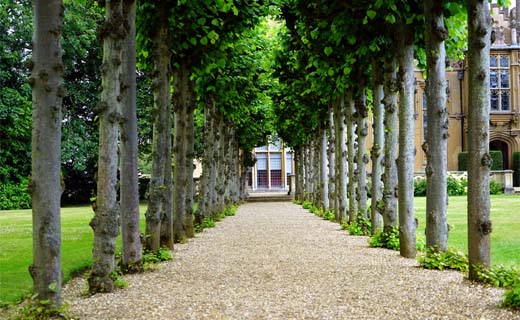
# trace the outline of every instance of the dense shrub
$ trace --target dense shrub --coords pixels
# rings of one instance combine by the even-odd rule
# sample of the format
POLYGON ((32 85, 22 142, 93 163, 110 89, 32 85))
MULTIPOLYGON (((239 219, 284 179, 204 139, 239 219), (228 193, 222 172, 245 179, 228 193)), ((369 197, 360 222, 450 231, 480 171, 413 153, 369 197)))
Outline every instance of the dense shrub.
MULTIPOLYGON (((503 163, 502 152, 500 151, 492 150, 491 152, 490 150, 490 155, 492 162, 491 166, 491 170, 503 170, 503 163)), ((461 152, 458 156, 458 170, 461 171, 467 171, 468 165, 468 156, 467 152, 461 152)))
POLYGON ((397 227, 392 227, 391 231, 385 232, 380 232, 376 234, 369 238, 368 242, 371 247, 380 247, 389 249, 394 250, 399 250, 400 248, 399 231, 397 227))
POLYGON ((514 152, 513 155, 513 165, 512 167, 514 171, 513 176, 513 180, 514 186, 520 186, 520 152, 514 152))
POLYGON ((447 178, 447 192, 449 196, 454 196, 465 195, 467 191, 467 179, 465 175, 462 175, 458 176, 449 174, 447 178))
POLYGON ((468 156, 467 152, 460 152, 458 156, 458 170, 461 171, 467 171, 467 167, 468 156))
POLYGON ((520 285, 518 285, 518 286, 504 293, 504 300, 502 304, 502 306, 520 310, 520 285))
POLYGON ((461 252, 456 249, 450 248, 446 251, 439 251, 432 248, 428 248, 424 256, 419 256, 418 261, 420 265, 424 268, 429 269, 435 269, 440 270, 449 269, 467 272, 469 268, 468 258, 465 254, 461 252))
POLYGON ((422 197, 426 196, 427 188, 427 182, 426 178, 420 177, 418 177, 414 179, 414 196, 422 197))
POLYGON ((27 188, 28 184, 27 180, 23 180, 18 183, 8 183, 0 184, 0 210, 28 209, 31 208, 31 198, 27 188))
POLYGON ((491 170, 503 170, 504 166, 503 165, 503 160, 502 153, 501 151, 497 151, 493 150, 489 152, 491 157, 492 162, 491 165, 491 170))
POLYGON ((504 186, 500 183, 493 180, 490 180, 489 182, 490 194, 493 195, 503 194, 504 188, 504 186))
POLYGON ((520 285, 520 269, 516 267, 507 267, 499 265, 495 267, 489 268, 477 268, 477 274, 479 281, 489 284, 493 286, 498 287, 511 288, 520 285))

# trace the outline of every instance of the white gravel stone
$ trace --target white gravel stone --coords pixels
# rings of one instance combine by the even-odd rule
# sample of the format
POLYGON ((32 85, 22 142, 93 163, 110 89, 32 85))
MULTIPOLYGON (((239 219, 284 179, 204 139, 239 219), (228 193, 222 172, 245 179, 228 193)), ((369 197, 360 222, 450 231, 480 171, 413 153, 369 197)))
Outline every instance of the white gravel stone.
POLYGON ((109 294, 99 294, 89 297, 82 296, 87 286, 84 279, 74 279, 64 289, 64 298, 72 315, 77 319, 509 319, 520 319, 520 313, 500 308, 503 290, 472 284, 460 272, 430 271, 419 268, 416 261, 402 258, 394 251, 367 247, 367 237, 351 237, 336 224, 323 220, 288 202, 273 203, 253 203, 241 205, 236 216, 227 218, 212 229, 206 230, 188 243, 175 245, 174 260, 160 265, 158 271, 124 277, 129 287, 109 294))

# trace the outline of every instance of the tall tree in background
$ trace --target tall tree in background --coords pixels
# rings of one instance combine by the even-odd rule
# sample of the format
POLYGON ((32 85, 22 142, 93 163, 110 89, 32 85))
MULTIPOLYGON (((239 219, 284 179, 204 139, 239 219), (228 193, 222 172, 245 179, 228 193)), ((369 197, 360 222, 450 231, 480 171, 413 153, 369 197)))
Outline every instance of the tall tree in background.
POLYGON ((59 307, 61 303, 61 245, 60 200, 62 189, 60 175, 62 100, 65 91, 61 83, 64 69, 61 50, 60 40, 63 9, 61 0, 44 1, 40 0, 33 1, 34 21, 32 68, 29 82, 32 87, 33 114, 32 121, 33 125, 32 138, 32 174, 29 186, 32 199, 33 235, 33 262, 29 269, 39 301, 50 300, 52 306, 59 307))
POLYGON ((427 66, 426 92, 427 104, 427 126, 428 130, 423 148, 427 159, 427 165, 425 170, 427 179, 426 216, 426 245, 443 251, 447 249, 448 232, 447 215, 447 159, 448 117, 446 90, 446 76, 445 67, 446 53, 444 41, 447 37, 447 31, 444 26, 443 1, 435 0, 425 0, 424 5, 427 66))
POLYGON ((138 142, 136 108, 136 73, 135 12, 136 8, 134 0, 123 2, 123 13, 126 18, 125 24, 125 28, 128 28, 123 47, 123 57, 122 90, 121 94, 123 98, 122 102, 121 147, 120 175, 121 177, 120 197, 122 242, 122 262, 123 270, 130 272, 140 271, 141 267, 142 247, 140 238, 139 219, 138 165, 137 163, 138 149, 138 142))
POLYGON ((88 280, 90 293, 111 292, 114 288, 114 283, 111 275, 115 268, 115 256, 116 238, 119 233, 119 205, 117 199, 118 146, 119 126, 121 119, 121 92, 122 52, 123 42, 126 32, 123 22, 122 0, 114 0, 105 2, 105 20, 100 27, 99 33, 103 41, 103 62, 101 67, 102 85, 101 100, 97 108, 99 116, 99 152, 97 184, 97 196, 94 216, 90 223, 94 233, 93 261, 92 270, 88 280))
POLYGON ((468 62, 469 88, 468 105, 472 109, 468 113, 468 235, 469 280, 477 280, 477 271, 479 266, 490 267, 490 236, 492 229, 490 216, 489 179, 491 160, 489 152, 489 113, 490 109, 489 74, 489 65, 491 21, 487 0, 467 0, 468 16, 468 62))

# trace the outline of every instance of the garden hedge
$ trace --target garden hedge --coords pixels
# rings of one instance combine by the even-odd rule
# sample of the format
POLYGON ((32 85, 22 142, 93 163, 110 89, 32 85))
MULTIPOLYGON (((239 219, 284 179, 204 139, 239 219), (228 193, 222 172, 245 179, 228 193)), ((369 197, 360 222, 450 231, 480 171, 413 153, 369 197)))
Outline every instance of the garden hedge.
MULTIPOLYGON (((492 170, 503 170, 503 163, 502 152, 493 150, 489 152, 492 160, 491 169, 492 170)), ((467 171, 468 156, 468 152, 461 152, 458 156, 458 170, 461 171, 467 171)))

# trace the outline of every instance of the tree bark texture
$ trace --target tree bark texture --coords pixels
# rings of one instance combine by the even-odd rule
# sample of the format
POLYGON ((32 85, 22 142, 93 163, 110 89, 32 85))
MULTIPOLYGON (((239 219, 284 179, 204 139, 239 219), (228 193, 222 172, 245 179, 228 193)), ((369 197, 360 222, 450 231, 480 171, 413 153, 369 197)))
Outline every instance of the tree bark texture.
POLYGON ((328 166, 327 143, 327 139, 326 130, 323 126, 320 130, 319 138, 320 142, 320 158, 319 156, 320 164, 320 203, 322 208, 325 212, 329 210, 329 197, 328 172, 327 168, 328 166))
POLYGON ((153 36, 153 44, 152 55, 154 63, 152 87, 154 102, 154 108, 152 113, 153 125, 152 158, 152 169, 149 190, 149 194, 148 205, 146 214, 145 243, 146 248, 152 252, 156 252, 159 250, 161 241, 161 220, 163 220, 164 201, 166 188, 165 183, 165 169, 167 164, 169 165, 171 160, 167 158, 167 150, 171 132, 171 104, 170 100, 171 94, 170 88, 171 74, 170 59, 171 55, 168 46, 168 33, 167 18, 163 13, 158 20, 159 26, 156 32, 153 36))
POLYGON ((395 58, 391 58, 384 63, 384 106, 385 110, 384 119, 384 125, 385 129, 384 138, 384 157, 383 161, 384 165, 383 182, 383 232, 390 232, 393 227, 397 225, 397 213, 398 215, 397 200, 398 187, 397 162, 398 132, 398 113, 397 115, 398 102, 397 62, 395 58))
POLYGON ((356 123, 354 116, 355 110, 353 97, 351 92, 348 92, 346 98, 346 114, 347 142, 348 156, 347 154, 348 172, 348 184, 349 214, 349 223, 352 223, 356 221, 358 210, 358 202, 356 198, 357 191, 357 179, 356 175, 357 167, 355 159, 356 159, 356 148, 355 144, 356 138, 355 132, 356 132, 356 123))
POLYGON ((449 123, 446 102, 446 84, 445 61, 446 57, 444 41, 447 37, 447 31, 444 26, 443 1, 425 0, 424 5, 426 31, 425 36, 426 43, 427 65, 426 95, 427 99, 427 134, 423 148, 427 158, 426 174, 427 182, 426 215, 426 245, 443 251, 447 249, 448 234, 447 213, 447 145, 449 123))
POLYGON ((204 149, 202 166, 203 164, 203 171, 200 184, 200 193, 203 199, 199 201, 199 206, 201 209, 203 216, 207 218, 212 216, 214 185, 216 180, 215 163, 213 158, 215 146, 215 125, 214 118, 215 100, 213 95, 209 94, 206 98, 206 103, 204 111, 204 128, 203 139, 205 148, 204 149))
POLYGON ((468 32, 469 37, 468 52, 469 99, 468 104, 471 109, 468 113, 468 235, 469 280, 477 280, 477 266, 490 267, 490 236, 492 229, 490 216, 489 178, 491 163, 489 151, 489 119, 490 103, 489 80, 489 64, 491 21, 487 0, 468 0, 468 32))
POLYGON ((401 29, 399 49, 400 78, 401 84, 400 88, 399 111, 399 147, 398 170, 398 196, 400 243, 400 255, 407 258, 415 258, 416 254, 416 222, 414 212, 414 163, 415 159, 414 136, 415 119, 414 112, 414 94, 415 90, 414 67, 414 29, 409 25, 403 24, 401 29))
POLYGON ((195 234, 193 223, 193 218, 194 196, 195 188, 193 176, 194 168, 193 160, 195 157, 195 123, 194 116, 195 106, 193 105, 186 116, 186 162, 185 166, 186 174, 186 209, 184 221, 184 228, 188 238, 193 238, 195 234))
POLYGON ((328 140, 328 180, 329 202, 329 208, 337 215, 336 211, 337 207, 337 203, 336 184, 336 170, 335 157, 336 159, 335 150, 335 139, 334 120, 333 109, 332 104, 329 113, 328 126, 327 130, 328 140))
POLYGON ((372 163, 372 172, 371 179, 372 183, 371 190, 371 217, 372 235, 382 231, 382 214, 381 210, 382 198, 382 182, 383 154, 382 149, 384 145, 384 111, 383 100, 384 96, 383 87, 383 73, 378 61, 373 63, 373 80, 372 87, 373 93, 373 140, 371 153, 372 163))
POLYGON ((295 148, 294 152, 295 156, 295 172, 296 170, 295 177, 295 199, 299 201, 303 201, 304 197, 304 175, 303 170, 304 154, 304 150, 303 146, 298 146, 300 147, 295 148))
POLYGON ((174 72, 175 83, 174 106, 174 145, 173 147, 174 161, 174 233, 175 241, 182 243, 186 241, 188 237, 188 232, 187 227, 189 226, 187 214, 186 206, 187 200, 187 188, 188 178, 186 167, 188 159, 188 140, 187 135, 188 131, 189 121, 194 119, 190 116, 193 112, 194 102, 194 94, 193 81, 189 79, 190 75, 189 67, 187 63, 182 63, 174 72))
POLYGON ((121 128, 120 195, 121 217, 122 245, 122 269, 126 272, 136 272, 141 271, 142 245, 140 237, 139 218, 138 163, 137 164, 138 144, 136 105, 136 50, 135 9, 136 11, 135 1, 125 1, 123 4, 123 14, 126 19, 128 28, 123 48, 122 99, 122 112, 123 120, 121 128))
POLYGON ((91 275, 88 280, 90 293, 114 291, 114 285, 111 275, 115 268, 115 256, 116 238, 119 232, 119 207, 117 199, 118 185, 117 173, 118 167, 118 147, 119 125, 122 118, 120 97, 122 62, 122 47, 125 34, 122 18, 122 1, 107 1, 105 8, 105 21, 101 27, 100 33, 103 38, 103 62, 101 67, 102 83, 101 101, 98 107, 99 119, 99 157, 98 164, 97 197, 95 214, 90 224, 94 232, 93 262, 91 275))
POLYGON ((347 147, 345 127, 345 101, 344 97, 340 97, 334 106, 334 118, 335 140, 336 168, 336 189, 338 201, 336 220, 339 224, 345 221, 347 213, 347 147))
POLYGON ((357 146, 357 194, 358 208, 357 217, 359 218, 368 219, 367 206, 368 197, 367 192, 367 178, 366 167, 369 161, 369 157, 366 153, 366 138, 368 134, 368 108, 366 104, 366 89, 362 83, 359 88, 358 94, 356 98, 356 114, 357 146))
POLYGON ((33 264, 28 268, 33 279, 34 291, 38 296, 38 301, 47 300, 51 301, 50 307, 59 307, 61 303, 61 243, 60 200, 62 192, 61 179, 61 135, 62 101, 65 92, 61 82, 64 69, 61 52, 60 37, 63 12, 62 1, 52 0, 45 1, 35 0, 33 4, 34 22, 32 63, 33 69, 28 81, 32 87, 32 170, 29 189, 32 199, 33 245, 33 264))

